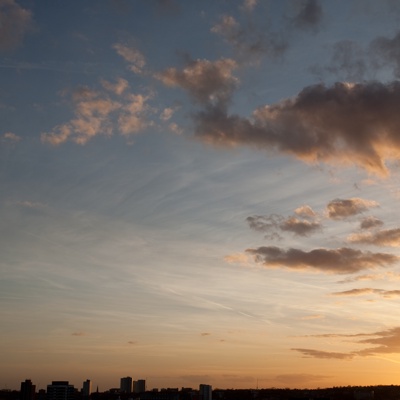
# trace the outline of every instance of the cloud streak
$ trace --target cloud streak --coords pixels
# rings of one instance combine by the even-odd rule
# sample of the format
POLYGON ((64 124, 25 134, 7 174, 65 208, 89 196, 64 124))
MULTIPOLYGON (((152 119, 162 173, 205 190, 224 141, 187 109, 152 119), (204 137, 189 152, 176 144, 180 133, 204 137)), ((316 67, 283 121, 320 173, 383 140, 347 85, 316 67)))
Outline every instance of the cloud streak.
POLYGON ((366 252, 349 248, 327 249, 321 248, 312 250, 308 252, 299 249, 291 248, 286 250, 278 247, 270 246, 265 246, 246 250, 247 253, 253 255, 255 262, 261 264, 267 268, 285 268, 298 271, 309 270, 319 272, 338 274, 353 274, 368 269, 372 269, 392 265, 397 262, 398 257, 390 254, 366 252))

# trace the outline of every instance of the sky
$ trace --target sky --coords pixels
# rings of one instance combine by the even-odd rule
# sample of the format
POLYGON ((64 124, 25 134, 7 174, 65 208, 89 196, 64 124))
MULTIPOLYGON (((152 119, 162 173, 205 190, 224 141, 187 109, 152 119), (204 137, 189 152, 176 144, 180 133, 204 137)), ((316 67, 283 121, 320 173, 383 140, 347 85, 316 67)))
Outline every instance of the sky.
POLYGON ((355 385, 400 384, 400 325, 397 314, 400 303, 400 224, 397 217, 400 199, 400 30, 400 3, 394 0, 91 0, 0 0, 0 321, 0 388, 18 388, 22 380, 31 379, 39 390, 54 380, 68 380, 79 389, 87 378, 102 391, 119 386, 119 378, 146 379, 148 388, 195 387, 202 383, 218 388, 309 388, 355 385))

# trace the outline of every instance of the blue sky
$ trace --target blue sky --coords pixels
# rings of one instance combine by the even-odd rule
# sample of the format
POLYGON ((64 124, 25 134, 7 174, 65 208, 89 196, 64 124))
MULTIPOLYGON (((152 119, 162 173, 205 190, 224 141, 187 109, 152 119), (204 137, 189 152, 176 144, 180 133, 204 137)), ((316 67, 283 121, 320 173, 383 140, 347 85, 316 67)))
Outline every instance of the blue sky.
POLYGON ((32 1, 0 0, 0 163, 0 224, 0 306, 1 386, 15 388, 28 377, 40 388, 57 379, 69 380, 78 387, 88 377, 103 390, 117 386, 121 376, 148 380, 148 387, 196 387, 202 382, 225 388, 276 387, 321 387, 337 385, 396 384, 400 359, 400 328, 397 321, 400 229, 396 216, 399 199, 399 100, 399 5, 394 1, 223 1, 136 0, 96 1, 32 1))

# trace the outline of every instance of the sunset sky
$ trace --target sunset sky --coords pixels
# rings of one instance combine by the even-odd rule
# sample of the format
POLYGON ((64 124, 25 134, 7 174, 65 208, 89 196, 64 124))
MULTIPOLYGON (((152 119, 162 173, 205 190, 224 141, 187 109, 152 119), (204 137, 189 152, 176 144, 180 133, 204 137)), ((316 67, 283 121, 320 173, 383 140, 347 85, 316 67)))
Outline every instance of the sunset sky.
POLYGON ((400 2, 391 0, 47 0, 0 0, 0 221, 0 388, 18 388, 22 380, 31 379, 39 390, 54 380, 68 380, 79 389, 87 378, 102 391, 118 386, 121 376, 147 380, 147 387, 196 387, 203 382, 217 388, 292 387, 307 388, 354 385, 400 384, 400 162, 400 2))

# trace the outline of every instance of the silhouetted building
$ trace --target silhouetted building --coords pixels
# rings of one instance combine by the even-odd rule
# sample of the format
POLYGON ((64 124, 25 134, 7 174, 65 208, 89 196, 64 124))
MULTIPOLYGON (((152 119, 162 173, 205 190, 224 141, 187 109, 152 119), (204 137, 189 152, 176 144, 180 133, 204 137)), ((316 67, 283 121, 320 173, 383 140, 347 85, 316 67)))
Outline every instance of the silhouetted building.
POLYGON ((146 381, 144 379, 140 379, 136 381, 135 380, 133 386, 135 394, 136 393, 144 393, 146 390, 146 381))
POLYGON ((23 382, 21 382, 20 396, 20 400, 34 400, 35 396, 35 390, 36 386, 32 384, 31 380, 27 379, 23 382))
POLYGON ((125 377, 120 379, 120 391, 123 393, 132 393, 132 377, 125 377))
POLYGON ((199 400, 212 400, 212 385, 200 384, 199 389, 199 400))
POLYGON ((46 399, 49 400, 74 400, 74 398, 75 390, 73 385, 70 385, 68 381, 52 381, 52 385, 47 385, 47 390, 46 399))
POLYGON ((82 393, 83 396, 88 397, 90 396, 92 389, 91 382, 88 378, 87 380, 83 382, 82 393))

